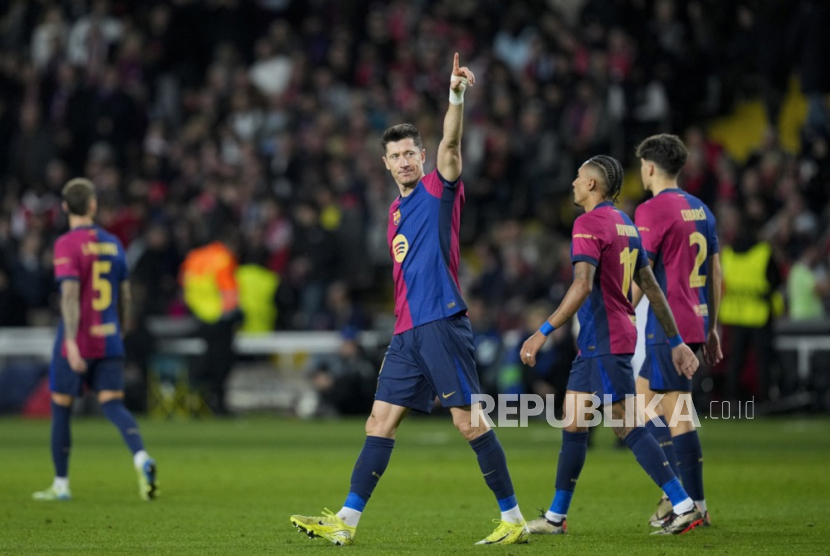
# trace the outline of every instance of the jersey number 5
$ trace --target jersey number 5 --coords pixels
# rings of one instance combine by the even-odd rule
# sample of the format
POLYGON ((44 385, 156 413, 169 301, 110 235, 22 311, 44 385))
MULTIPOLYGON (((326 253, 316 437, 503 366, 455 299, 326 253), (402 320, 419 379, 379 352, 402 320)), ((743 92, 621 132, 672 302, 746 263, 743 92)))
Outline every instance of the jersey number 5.
POLYGON ((96 311, 104 311, 112 304, 112 285, 110 281, 102 276, 110 272, 112 265, 111 261, 95 261, 92 265, 92 286, 97 295, 92 300, 92 308, 96 311))
POLYGON ((629 297, 630 288, 638 253, 638 248, 631 249, 627 247, 620 252, 620 263, 623 267, 623 275, 622 291, 625 297, 629 297))
POLYGON ((699 288, 705 286, 707 277, 706 274, 701 274, 700 270, 707 257, 708 246, 705 236, 699 232, 693 232, 689 237, 689 243, 690 247, 695 245, 699 246, 695 261, 694 267, 689 277, 689 283, 691 288, 699 288))

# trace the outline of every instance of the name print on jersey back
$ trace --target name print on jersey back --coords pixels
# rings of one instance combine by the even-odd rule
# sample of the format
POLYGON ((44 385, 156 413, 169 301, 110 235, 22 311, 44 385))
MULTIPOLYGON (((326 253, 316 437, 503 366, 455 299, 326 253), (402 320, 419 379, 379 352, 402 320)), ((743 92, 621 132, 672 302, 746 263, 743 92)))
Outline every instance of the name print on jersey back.
MULTIPOLYGON (((80 316, 77 334, 77 343, 82 356, 87 358, 119 357, 124 355, 118 311, 119 291, 121 282, 129 278, 124 251, 117 238, 96 226, 76 228, 63 235, 56 241, 54 263, 56 281, 77 280, 80 285, 80 296, 79 300, 80 316)), ((63 340, 63 322, 60 323, 54 350, 65 357, 65 348, 63 340)))

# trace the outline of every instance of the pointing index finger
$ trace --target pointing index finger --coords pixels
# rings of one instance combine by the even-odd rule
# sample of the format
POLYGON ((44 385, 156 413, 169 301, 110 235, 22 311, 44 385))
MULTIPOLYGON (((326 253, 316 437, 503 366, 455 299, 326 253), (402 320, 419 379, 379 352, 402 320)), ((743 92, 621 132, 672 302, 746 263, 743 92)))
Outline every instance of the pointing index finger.
POLYGON ((453 75, 457 75, 459 71, 459 55, 457 52, 454 54, 453 67, 453 75))

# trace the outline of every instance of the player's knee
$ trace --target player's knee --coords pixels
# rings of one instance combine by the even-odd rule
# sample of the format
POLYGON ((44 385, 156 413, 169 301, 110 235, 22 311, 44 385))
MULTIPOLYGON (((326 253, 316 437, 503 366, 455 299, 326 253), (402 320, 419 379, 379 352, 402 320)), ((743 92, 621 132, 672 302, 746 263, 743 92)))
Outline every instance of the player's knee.
POLYGON ((578 426, 575 421, 566 424, 563 430, 569 433, 579 433, 588 432, 590 428, 582 426, 578 426))
POLYGON ((478 424, 474 424, 469 414, 460 414, 452 416, 454 425, 467 441, 471 441, 486 433, 490 428, 484 420, 480 420, 478 424))
POLYGON ((103 390, 99 392, 97 397, 99 404, 103 404, 109 402, 113 400, 119 400, 123 399, 124 395, 122 391, 115 391, 103 390))
POLYGON ((384 438, 394 438, 398 424, 391 419, 379 417, 373 413, 367 420, 365 428, 366 435, 384 438))
POLYGON ((72 405, 73 397, 67 394, 53 393, 52 392, 51 397, 52 401, 57 405, 63 407, 69 407, 72 405))
POLYGON ((474 428, 469 422, 459 421, 454 421, 455 426, 466 440, 469 441, 473 440, 482 434, 483 434, 483 431, 479 431, 478 428, 474 428))
POLYGON ((695 431, 695 424, 690 420, 678 419, 676 423, 671 428, 671 432, 672 436, 677 436, 691 432, 695 431))
POLYGON ((633 429, 631 427, 621 426, 619 427, 613 427, 614 434, 621 440, 624 440, 633 429))

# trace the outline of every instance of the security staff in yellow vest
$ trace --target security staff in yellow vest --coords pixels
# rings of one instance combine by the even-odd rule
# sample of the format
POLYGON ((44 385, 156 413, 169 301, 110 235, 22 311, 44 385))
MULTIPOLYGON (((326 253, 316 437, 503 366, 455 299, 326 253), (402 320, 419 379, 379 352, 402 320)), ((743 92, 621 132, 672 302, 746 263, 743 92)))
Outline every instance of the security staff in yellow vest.
POLYGON ((254 256, 250 256, 236 271, 236 279, 239 289, 239 303, 245 317, 240 330, 247 333, 265 333, 275 330, 277 315, 277 309, 276 296, 280 281, 279 276, 274 272, 270 270, 254 256))
POLYGON ((208 406, 216 415, 225 415, 229 413, 225 404, 225 384, 235 361, 233 345, 235 333, 243 317, 239 301, 239 289, 236 278, 238 241, 234 230, 226 229, 219 233, 216 240, 204 246, 191 250, 187 255, 180 268, 180 279, 186 305, 200 323, 199 335, 205 342, 207 351, 193 361, 192 374, 194 385, 203 395, 208 406))
POLYGON ((777 307, 781 295, 776 291, 781 284, 781 277, 773 256, 771 245, 759 239, 755 226, 745 220, 743 228, 733 244, 722 248, 721 255, 724 289, 718 321, 724 326, 724 335, 728 342, 724 352, 727 361, 725 397, 729 400, 740 399, 740 381, 750 349, 754 350, 757 368, 759 402, 769 400, 772 363, 774 357, 773 344, 772 320, 780 311, 777 307))

